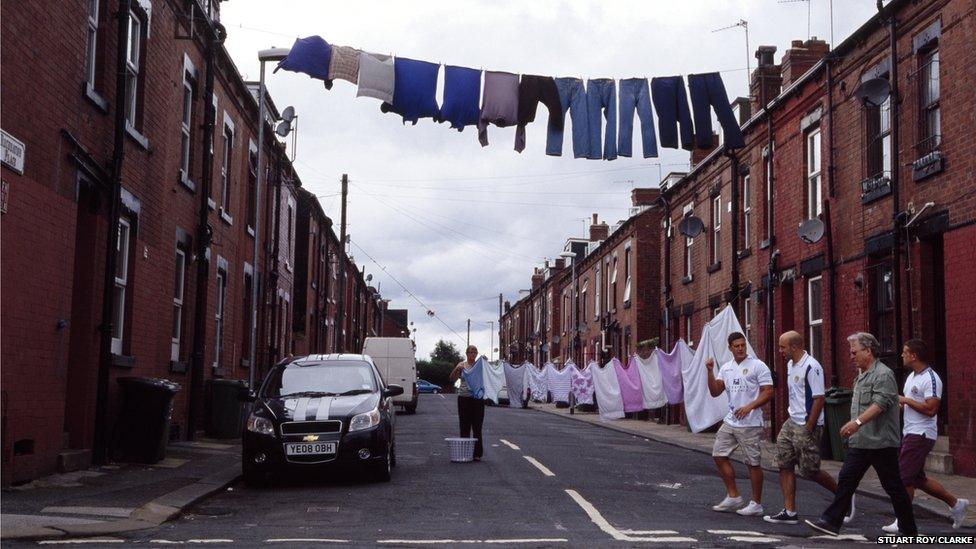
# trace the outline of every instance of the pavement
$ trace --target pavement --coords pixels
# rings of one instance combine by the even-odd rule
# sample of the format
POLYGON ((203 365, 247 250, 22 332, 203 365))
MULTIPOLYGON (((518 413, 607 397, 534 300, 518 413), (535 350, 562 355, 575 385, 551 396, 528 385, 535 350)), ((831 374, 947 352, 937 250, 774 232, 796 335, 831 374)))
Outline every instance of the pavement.
MULTIPOLYGON (((336 544, 346 547, 415 547, 483 544, 522 547, 588 547, 662 545, 681 547, 813 546, 846 547, 853 543, 876 543, 882 525, 892 522, 890 504, 873 498, 858 498, 858 514, 841 539, 816 536, 802 525, 773 525, 756 518, 715 512, 709 508, 725 495, 710 456, 702 452, 593 423, 532 410, 491 407, 485 411, 485 459, 472 463, 451 463, 445 437, 457 435, 456 398, 443 395, 422 395, 416 415, 398 415, 396 429, 397 463, 390 483, 374 483, 353 471, 281 475, 268 485, 255 489, 236 483, 185 509, 177 518, 154 527, 85 539, 71 536, 36 543, 92 543, 98 545, 229 544, 251 548, 270 544, 300 547, 336 544)), ((814 517, 829 503, 829 492, 802 479, 797 484, 801 516, 814 517)), ((925 534, 974 535, 973 529, 954 531, 942 517, 923 512, 918 513, 919 528, 925 534)), ((766 474, 762 492, 767 513, 775 513, 782 505, 777 476, 766 474)), ((745 466, 735 464, 740 486, 747 492, 745 466)), ((25 545, 32 542, 14 541, 3 545, 25 545)))
POLYGON ((153 465, 131 464, 115 464, 41 478, 27 484, 4 489, 0 507, 0 537, 5 544, 11 540, 54 539, 66 537, 112 535, 155 527, 178 516, 182 511, 212 493, 223 490, 240 476, 240 441, 204 440, 169 444, 165 459, 153 465))
MULTIPOLYGON (((568 408, 558 408, 553 404, 532 403, 531 407, 540 411, 602 426, 611 429, 711 455, 715 433, 692 433, 685 426, 660 424, 654 421, 633 419, 626 419, 606 421, 601 419, 596 412, 575 412, 571 415, 568 408)), ((947 475, 928 472, 927 476, 939 482, 952 494, 972 501, 963 524, 968 527, 976 526, 976 478, 954 475, 947 475)), ((950 518, 949 507, 943 502, 919 490, 913 502, 919 508, 939 516, 950 518)), ((875 471, 870 469, 859 485, 858 494, 881 499, 888 501, 888 497, 881 486, 875 471)), ((763 445, 762 464, 764 469, 771 472, 778 472, 775 457, 775 443, 766 440, 763 445)), ((823 459, 820 467, 836 479, 843 462, 823 459)), ((741 462, 741 455, 735 452, 733 459, 741 462)))

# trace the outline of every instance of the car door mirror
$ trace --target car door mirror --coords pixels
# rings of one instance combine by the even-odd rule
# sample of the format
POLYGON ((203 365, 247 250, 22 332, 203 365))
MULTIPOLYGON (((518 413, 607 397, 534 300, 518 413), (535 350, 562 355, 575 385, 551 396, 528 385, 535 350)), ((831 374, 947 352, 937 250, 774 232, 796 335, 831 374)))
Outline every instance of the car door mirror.
POLYGON ((383 390, 383 394, 384 398, 393 397, 401 395, 405 392, 402 386, 394 384, 390 384, 383 390))

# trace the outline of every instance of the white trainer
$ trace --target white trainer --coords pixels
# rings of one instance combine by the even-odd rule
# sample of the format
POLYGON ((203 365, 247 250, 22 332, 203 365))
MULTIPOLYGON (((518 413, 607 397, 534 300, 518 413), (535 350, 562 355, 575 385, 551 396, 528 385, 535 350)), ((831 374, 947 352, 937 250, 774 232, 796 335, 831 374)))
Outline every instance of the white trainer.
POLYGON ((843 522, 845 525, 850 523, 854 518, 856 510, 855 501, 857 496, 852 495, 850 506, 849 514, 843 518, 843 522))
POLYGON ((897 534, 900 532, 897 519, 889 525, 882 526, 882 530, 886 533, 893 534, 897 534))
POLYGON ((966 499, 958 498, 957 503, 951 510, 952 524, 953 529, 957 529, 961 528, 964 519, 966 515, 966 510, 970 502, 966 499))
POLYGON ((741 496, 735 497, 731 497, 727 496, 718 504, 713 506, 712 509, 719 512, 730 512, 741 506, 743 501, 741 496))
POLYGON ((748 505, 735 512, 738 514, 744 516, 761 516, 764 511, 763 507, 760 503, 753 501, 749 501, 748 505))

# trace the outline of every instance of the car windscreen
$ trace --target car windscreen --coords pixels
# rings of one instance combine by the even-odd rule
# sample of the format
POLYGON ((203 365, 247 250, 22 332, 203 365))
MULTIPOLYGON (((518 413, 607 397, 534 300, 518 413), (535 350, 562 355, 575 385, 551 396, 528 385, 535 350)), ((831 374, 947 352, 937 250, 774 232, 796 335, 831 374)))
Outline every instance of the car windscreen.
POLYGON ((331 396, 374 392, 378 390, 372 366, 364 361, 345 361, 300 362, 290 364, 273 372, 264 388, 265 396, 272 397, 303 396, 331 396))

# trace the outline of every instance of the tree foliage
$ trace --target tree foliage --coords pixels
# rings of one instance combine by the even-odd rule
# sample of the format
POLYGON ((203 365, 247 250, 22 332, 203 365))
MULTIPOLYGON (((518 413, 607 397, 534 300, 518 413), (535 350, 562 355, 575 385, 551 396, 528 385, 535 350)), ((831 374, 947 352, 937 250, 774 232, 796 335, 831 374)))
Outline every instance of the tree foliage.
POLYGON ((417 364, 420 377, 430 382, 441 386, 445 392, 453 391, 453 387, 450 383, 449 376, 454 367, 463 360, 459 349, 451 342, 439 340, 430 354, 430 360, 418 360, 417 364))

